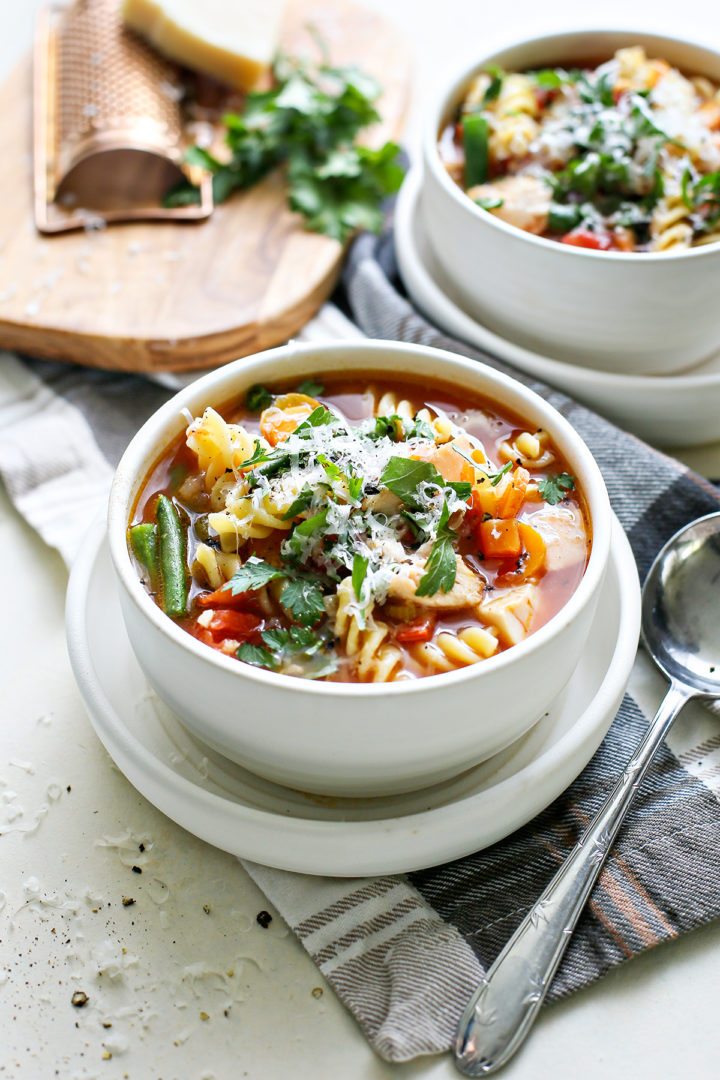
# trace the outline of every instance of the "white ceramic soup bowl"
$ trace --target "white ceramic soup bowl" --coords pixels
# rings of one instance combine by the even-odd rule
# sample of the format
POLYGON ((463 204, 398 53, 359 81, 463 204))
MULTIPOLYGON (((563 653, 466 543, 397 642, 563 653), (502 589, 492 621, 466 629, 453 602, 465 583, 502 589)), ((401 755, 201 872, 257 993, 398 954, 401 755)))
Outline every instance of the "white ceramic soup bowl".
POLYGON ((134 652, 156 692, 201 740, 254 772, 286 785, 321 793, 362 796, 401 792, 441 781, 496 753, 531 728, 564 686, 576 665, 588 634, 608 560, 611 514, 603 480, 591 453, 565 419, 538 396, 511 379, 480 364, 437 349, 382 340, 322 345, 290 345, 245 358, 204 376, 171 399, 148 420, 129 445, 116 471, 109 502, 109 541, 126 626, 134 652), (255 382, 294 386, 301 378, 330 372, 405 373, 420 382, 438 380, 482 395, 549 432, 588 501, 593 541, 587 569, 577 589, 559 613, 526 640, 503 653, 460 670, 390 684, 360 684, 312 681, 250 667, 207 646, 176 625, 147 594, 128 552, 127 528, 136 497, 152 465, 187 424, 181 409, 198 416, 206 406, 240 400, 255 382))
POLYGON ((493 64, 509 72, 556 66, 570 67, 609 59, 618 48, 640 43, 651 57, 660 56, 685 73, 706 75, 720 84, 720 54, 700 45, 660 35, 616 30, 566 32, 522 41, 482 57, 468 70, 464 71, 436 101, 427 118, 423 147, 424 174, 421 207, 423 222, 435 254, 461 296, 466 310, 489 328, 517 343, 563 360, 608 371, 638 374, 668 374, 694 365, 720 347, 720 321, 717 314, 717 283, 720 272, 720 243, 675 252, 647 253, 602 252, 574 247, 533 235, 506 223, 476 205, 448 175, 437 150, 438 134, 452 117, 474 75, 493 64))

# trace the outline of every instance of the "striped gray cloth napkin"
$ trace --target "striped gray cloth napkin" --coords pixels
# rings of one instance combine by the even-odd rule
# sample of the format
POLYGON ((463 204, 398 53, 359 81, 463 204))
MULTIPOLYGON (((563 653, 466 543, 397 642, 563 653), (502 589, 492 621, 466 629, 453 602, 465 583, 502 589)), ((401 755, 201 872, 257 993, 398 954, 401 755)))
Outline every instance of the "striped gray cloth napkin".
MULTIPOLYGON (((449 1049, 460 1012, 481 976, 562 861, 630 755, 648 720, 639 701, 628 694, 601 748, 574 784, 530 824, 491 848, 452 863, 407 875, 363 880, 314 878, 245 863, 247 870, 279 910, 382 1057, 396 1062, 449 1049)), ((565 956, 549 996, 556 999, 586 985, 633 955, 712 919, 720 913, 720 733, 709 720, 680 723, 643 784, 565 956)), ((105 496, 112 468, 133 432, 169 396, 172 379, 163 386, 135 377, 7 357, 0 364, 0 472, 20 512, 70 561, 85 523, 105 496)), ((665 540, 683 523, 720 507, 720 496, 708 482, 549 387, 511 371, 559 409, 584 437, 601 466, 614 508, 629 537, 642 575, 665 540)), ((401 339, 453 350, 510 371, 504 364, 440 333, 418 314, 399 291, 390 233, 381 239, 360 237, 350 254, 341 301, 367 336, 401 339)), ((358 331, 331 307, 308 333, 317 337, 358 331)))

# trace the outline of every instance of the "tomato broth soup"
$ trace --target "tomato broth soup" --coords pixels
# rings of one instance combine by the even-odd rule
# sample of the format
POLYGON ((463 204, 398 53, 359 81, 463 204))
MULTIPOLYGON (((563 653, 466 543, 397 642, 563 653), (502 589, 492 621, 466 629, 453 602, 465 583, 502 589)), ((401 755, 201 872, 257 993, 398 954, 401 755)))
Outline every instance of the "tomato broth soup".
POLYGON ((326 680, 378 682, 420 678, 483 661, 521 642, 560 610, 578 586, 588 562, 592 531, 583 494, 549 435, 481 397, 444 385, 398 378, 321 375, 292 386, 253 386, 244 398, 189 418, 187 431, 169 446, 145 478, 129 524, 128 542, 142 580, 160 607, 193 637, 243 662, 287 675, 326 680))

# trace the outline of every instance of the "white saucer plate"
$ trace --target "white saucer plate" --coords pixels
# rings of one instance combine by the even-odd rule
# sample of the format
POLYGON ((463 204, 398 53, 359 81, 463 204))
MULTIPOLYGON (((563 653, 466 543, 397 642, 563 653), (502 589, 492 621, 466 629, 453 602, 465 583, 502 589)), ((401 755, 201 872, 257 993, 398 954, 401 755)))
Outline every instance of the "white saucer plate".
MULTIPOLYGON (((73 672, 97 734, 126 778, 156 807, 187 830, 225 851, 274 867, 312 874, 351 876, 405 872, 457 858, 494 843, 529 821, 570 784, 595 752, 616 713, 629 678, 637 647, 640 613, 639 584, 633 556, 620 524, 615 520, 607 578, 586 649, 569 684, 544 717, 522 739, 488 761, 441 785, 404 795, 370 799, 341 799, 312 795, 273 784, 228 761, 192 737, 149 688, 126 636, 102 521, 87 536, 71 575, 67 600, 67 640, 73 672)), ((517 689, 531 698, 532 686, 517 689)), ((482 706, 479 702, 477 722, 482 723, 482 706)))
POLYGON ((423 228, 420 207, 422 170, 415 166, 406 177, 398 198, 395 215, 395 240, 399 270, 408 293, 415 304, 432 322, 446 332, 488 352, 585 403, 626 429, 649 441, 666 447, 702 445, 720 439, 720 353, 687 371, 673 376, 646 376, 609 373, 555 360, 515 344, 483 326, 462 309, 453 286, 438 264, 423 228))

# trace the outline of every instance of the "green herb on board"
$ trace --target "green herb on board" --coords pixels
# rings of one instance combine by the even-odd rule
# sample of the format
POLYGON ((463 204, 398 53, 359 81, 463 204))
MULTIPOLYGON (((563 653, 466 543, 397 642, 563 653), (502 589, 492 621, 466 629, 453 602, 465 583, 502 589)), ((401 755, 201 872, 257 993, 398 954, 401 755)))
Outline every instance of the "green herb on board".
MULTIPOLYGON (((304 216, 306 228, 344 242, 359 228, 378 232, 382 223, 381 201, 398 190, 403 178, 399 147, 391 141, 376 149, 356 144, 358 135, 380 119, 375 104, 382 90, 378 82, 355 67, 334 67, 325 62, 316 66, 296 58, 280 55, 273 66, 275 84, 271 90, 248 93, 242 112, 225 114, 227 160, 221 160, 201 147, 190 147, 185 160, 212 173, 214 202, 222 203, 237 189, 250 189, 278 166, 285 166, 289 207, 304 216)), ((199 202, 199 190, 184 179, 167 193, 164 203, 170 207, 199 202)))

